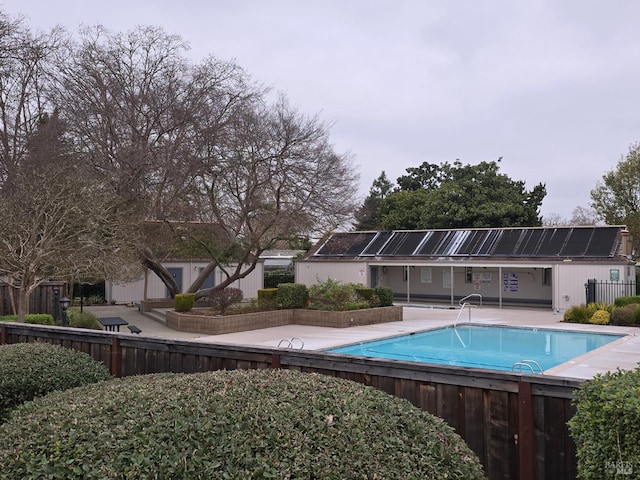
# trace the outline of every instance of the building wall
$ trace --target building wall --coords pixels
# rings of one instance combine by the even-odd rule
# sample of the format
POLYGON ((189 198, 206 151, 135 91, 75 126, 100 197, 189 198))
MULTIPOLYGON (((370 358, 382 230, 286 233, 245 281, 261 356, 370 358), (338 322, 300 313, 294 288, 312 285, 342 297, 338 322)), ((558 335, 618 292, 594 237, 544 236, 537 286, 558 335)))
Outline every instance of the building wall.
POLYGON ((355 283, 362 284, 366 286, 370 285, 369 273, 366 262, 299 262, 295 262, 296 282, 310 286, 316 284, 319 280, 324 281, 330 278, 345 283, 355 283))
POLYGON ((471 294, 479 294, 488 299, 496 300, 501 298, 505 301, 514 300, 540 302, 551 301, 552 291, 551 284, 543 284, 544 269, 535 267, 519 267, 515 265, 504 267, 474 267, 470 268, 459 266, 453 268, 453 274, 450 266, 413 266, 409 268, 409 277, 407 282, 405 268, 401 266, 388 266, 381 268, 378 276, 379 284, 392 288, 396 294, 403 296, 409 291, 409 299, 422 300, 441 300, 451 299, 452 293, 455 300, 471 294))
POLYGON ((539 264, 511 262, 484 266, 475 266, 468 270, 466 266, 454 266, 453 271, 453 289, 450 283, 451 265, 414 265, 410 267, 408 283, 405 272, 406 267, 400 264, 379 265, 375 262, 349 261, 325 262, 301 261, 296 263, 296 281, 308 285, 330 278, 343 282, 361 283, 370 286, 380 285, 392 288, 397 298, 405 300, 408 289, 410 301, 426 301, 433 300, 450 302, 453 293, 453 304, 457 305, 457 300, 471 294, 480 294, 486 299, 537 304, 548 305, 555 310, 563 311, 574 305, 586 302, 585 285, 588 279, 611 282, 614 277, 620 282, 635 282, 635 266, 612 263, 594 263, 560 262, 539 264), (371 279, 373 271, 375 278, 371 279))
POLYGON ((585 285, 589 279, 595 279, 599 282, 624 283, 628 283, 635 282, 635 266, 605 263, 601 264, 590 264, 570 262, 556 264, 554 275, 554 294, 556 301, 554 307, 563 310, 573 306, 582 304, 586 302, 586 296, 585 285), (616 271, 618 280, 615 280, 616 276, 616 271))
MULTIPOLYGON (((105 287, 107 300, 122 303, 138 302, 145 299, 168 297, 166 287, 155 273, 148 271, 146 275, 146 296, 145 292, 145 276, 135 281, 124 284, 115 284, 111 282, 107 282, 105 287)), ((229 286, 243 290, 244 298, 256 298, 258 289, 263 287, 263 263, 258 263, 255 269, 245 278, 236 281, 229 286)), ((184 291, 193 283, 201 271, 207 264, 203 262, 168 262, 164 265, 168 268, 177 268, 182 270, 182 286, 184 291)), ((225 277, 224 272, 217 267, 214 273, 215 284, 221 283, 225 277)))

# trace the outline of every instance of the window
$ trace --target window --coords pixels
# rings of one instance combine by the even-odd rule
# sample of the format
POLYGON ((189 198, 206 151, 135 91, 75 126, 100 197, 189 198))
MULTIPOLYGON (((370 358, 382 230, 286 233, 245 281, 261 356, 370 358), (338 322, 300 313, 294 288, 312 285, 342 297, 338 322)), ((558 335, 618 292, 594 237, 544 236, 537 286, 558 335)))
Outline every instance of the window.
POLYGON ((543 268, 542 271, 542 284, 545 285, 551 285, 552 272, 552 268, 543 268))

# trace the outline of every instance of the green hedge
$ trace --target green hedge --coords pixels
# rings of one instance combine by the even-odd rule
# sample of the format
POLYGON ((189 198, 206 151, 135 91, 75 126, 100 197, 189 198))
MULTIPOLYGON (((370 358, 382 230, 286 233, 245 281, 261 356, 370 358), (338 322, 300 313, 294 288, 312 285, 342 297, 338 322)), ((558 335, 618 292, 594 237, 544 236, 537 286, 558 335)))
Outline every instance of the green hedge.
POLYGON ((640 304, 627 304, 627 305, 620 307, 615 308, 612 313, 610 323, 614 325, 623 326, 640 326, 640 304))
POLYGON ((277 306, 277 298, 278 288, 266 288, 257 290, 257 298, 259 307, 264 308, 273 308, 277 306))
POLYGON ((625 297, 619 297, 614 300, 614 305, 617 307, 622 307, 631 304, 640 304, 640 296, 627 296, 625 297))
POLYGON ((174 307, 176 311, 181 312, 186 312, 190 311, 193 307, 195 302, 195 293, 186 293, 184 294, 176 294, 174 300, 174 307))
POLYGON ((375 288, 375 294, 379 299, 381 307, 388 306, 393 306, 393 290, 388 287, 379 286, 375 288))
POLYGON ((484 478, 478 459, 458 435, 441 420, 379 390, 347 380, 286 370, 219 371, 186 375, 162 374, 124 378, 50 395, 20 407, 10 421, 0 427, 0 464, 5 478, 49 478, 118 479, 158 478, 165 479, 246 479, 250 478, 303 479, 457 479, 472 480, 484 478))
POLYGON ((23 343, 19 344, 8 344, 0 346, 0 421, 7 416, 11 409, 24 402, 56 390, 63 390, 92 383, 111 378, 107 367, 103 364, 94 360, 88 355, 84 353, 56 345, 43 343, 23 343))
MULTIPOLYGON (((55 323, 52 314, 26 314, 25 317, 24 323, 32 324, 49 325, 55 325, 55 323)), ((0 321, 13 322, 17 322, 18 316, 14 314, 11 315, 0 316, 0 321)))
POLYGON ((306 308, 309 298, 309 292, 305 284, 289 283, 291 284, 282 284, 278 285, 278 290, 276 298, 279 306, 285 309, 306 308))
POLYGON ((569 422, 570 432, 577 445, 578 471, 579 478, 598 480, 618 478, 637 478, 640 473, 640 427, 640 368, 632 371, 618 371, 596 376, 593 380, 587 383, 577 392, 574 402, 576 406, 576 414, 569 422))
POLYGON ((102 325, 98 322, 97 316, 92 313, 85 310, 81 312, 79 308, 74 307, 67 310, 68 319, 69 327, 90 329, 99 330, 103 329, 102 325))

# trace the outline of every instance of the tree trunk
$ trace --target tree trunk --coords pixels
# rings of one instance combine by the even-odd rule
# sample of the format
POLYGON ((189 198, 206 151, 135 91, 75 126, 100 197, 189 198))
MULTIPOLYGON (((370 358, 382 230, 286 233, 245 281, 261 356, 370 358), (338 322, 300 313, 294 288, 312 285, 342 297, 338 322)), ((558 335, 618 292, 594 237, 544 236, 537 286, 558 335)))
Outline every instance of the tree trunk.
POLYGON ((239 264, 236 270, 233 274, 228 276, 223 282, 211 288, 206 289, 195 292, 195 300, 202 298, 207 297, 211 292, 224 289, 225 288, 232 283, 237 280, 245 277, 255 269, 257 262, 258 261, 254 261, 246 270, 242 271, 242 265, 244 264, 239 264))
POLYGON ((30 297, 29 293, 23 283, 19 288, 19 297, 17 313, 18 318, 18 322, 23 323, 25 319, 25 315, 29 313, 29 301, 30 297))
POLYGON ((177 284, 174 278, 155 256, 151 250, 147 247, 144 247, 140 253, 142 265, 154 272, 166 286, 171 298, 175 298, 175 294, 181 293, 177 284))
POLYGON ((198 276, 185 293, 194 293, 198 292, 200 288, 209 275, 216 269, 217 263, 215 262, 210 262, 199 274, 198 276))

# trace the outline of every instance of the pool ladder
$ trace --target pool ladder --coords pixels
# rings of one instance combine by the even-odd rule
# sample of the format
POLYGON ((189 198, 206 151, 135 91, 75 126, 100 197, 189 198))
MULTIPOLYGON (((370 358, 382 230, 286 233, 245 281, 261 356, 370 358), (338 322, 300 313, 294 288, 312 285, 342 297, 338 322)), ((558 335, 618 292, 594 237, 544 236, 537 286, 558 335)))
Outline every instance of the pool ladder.
POLYGON ((471 307, 482 307, 482 295, 478 294, 471 294, 459 300, 459 304, 461 307, 455 322, 454 323, 454 329, 457 324, 465 308, 468 308, 468 321, 471 322, 471 307), (479 298, 480 301, 479 306, 466 301, 473 297, 479 298))
POLYGON ((302 349, 304 348, 304 344, 303 340, 299 337, 293 337, 290 339, 281 339, 279 343, 278 344, 278 348, 291 348, 289 349, 295 348, 302 349), (294 346, 295 341, 299 342, 298 346, 294 346))
POLYGON ((516 370, 522 374, 523 368, 529 369, 533 374, 544 374, 544 373, 539 363, 534 360, 525 360, 527 359, 517 362, 512 365, 512 372, 516 372, 516 370))

